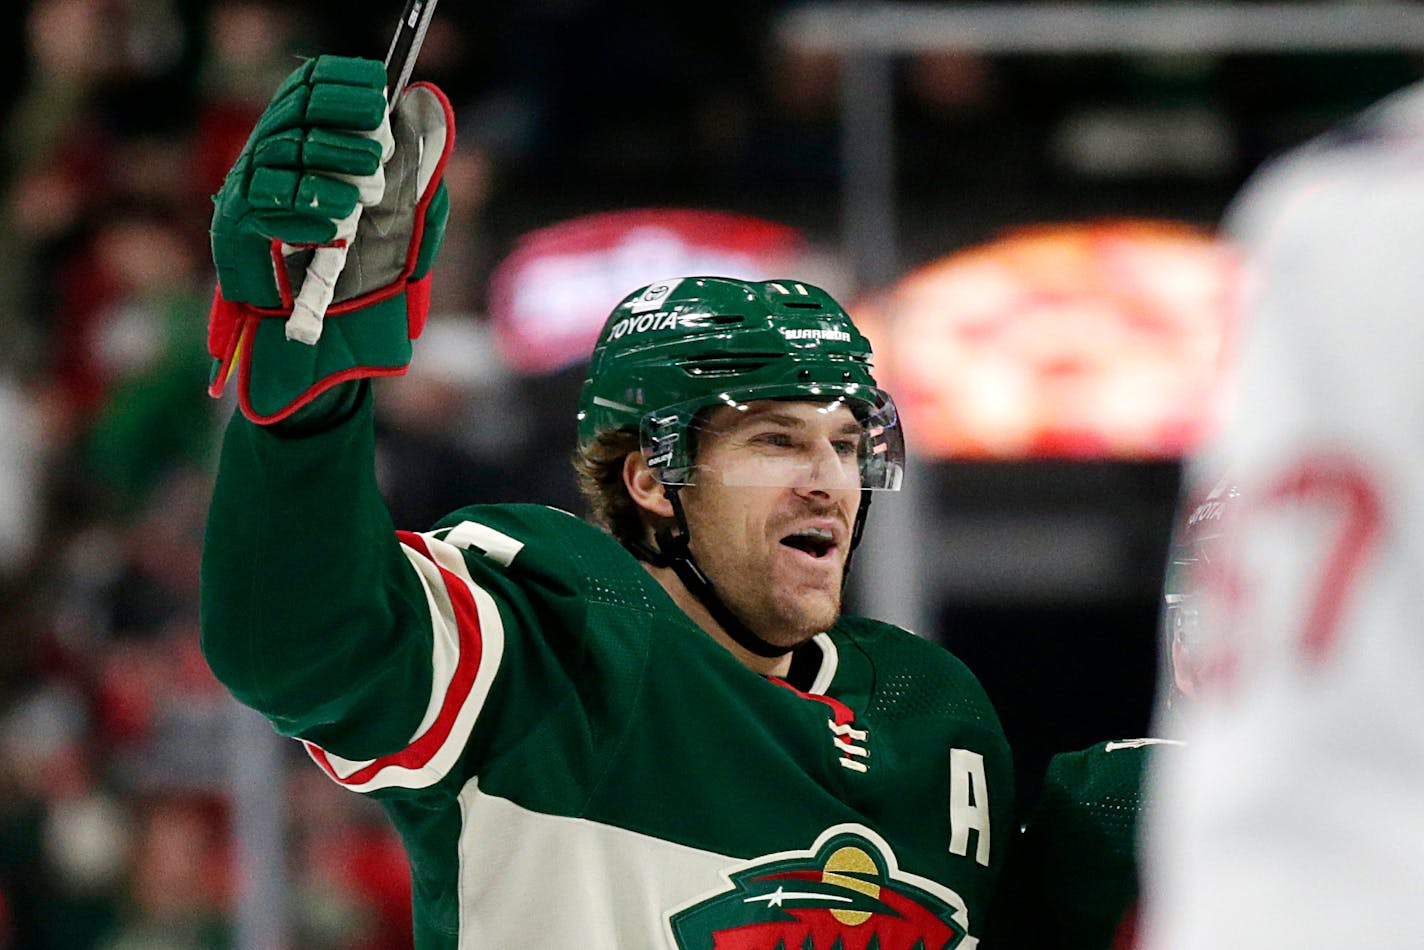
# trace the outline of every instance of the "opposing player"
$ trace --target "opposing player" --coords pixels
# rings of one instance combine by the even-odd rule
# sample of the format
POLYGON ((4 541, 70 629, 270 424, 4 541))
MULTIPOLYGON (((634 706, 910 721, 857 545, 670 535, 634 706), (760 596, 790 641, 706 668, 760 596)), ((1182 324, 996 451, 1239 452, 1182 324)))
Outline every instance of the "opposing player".
POLYGON ((1235 203, 1228 226, 1247 254, 1251 274, 1234 389, 1221 437, 1196 464, 1200 473, 1230 465, 1245 502, 1226 530, 1226 564, 1215 576, 1202 625, 1205 668, 1196 700, 1184 718, 1187 746, 1156 783, 1158 835, 1150 866, 1146 947, 1159 950, 1236 946, 1256 949, 1424 946, 1418 903, 1424 872, 1424 734, 1418 672, 1424 668, 1424 641, 1417 632, 1424 550, 1424 439, 1412 413, 1420 404, 1418 354, 1424 351, 1424 273, 1417 260, 1424 241, 1424 87, 1412 87, 1262 172, 1235 203))
POLYGON ((1012 823, 1011 759, 998 719, 974 676, 947 652, 896 627, 840 614, 842 582, 873 492, 898 487, 904 454, 893 401, 874 384, 868 344, 832 298, 808 284, 690 277, 642 287, 613 310, 594 351, 581 397, 576 465, 599 527, 537 505, 466 507, 423 534, 395 531, 375 486, 369 376, 400 372, 410 355, 443 222, 440 168, 450 144, 449 108, 433 87, 413 86, 391 119, 394 156, 384 167, 379 64, 324 57, 301 67, 281 88, 217 198, 212 240, 221 286, 211 325, 217 387, 235 375, 242 411, 229 425, 212 505, 203 567, 204 649, 213 669, 235 694, 299 740, 335 782, 380 800, 404 839, 412 865, 416 945, 430 947, 974 947, 1012 823), (318 347, 285 340, 281 325, 308 254, 360 200, 368 203, 318 347))

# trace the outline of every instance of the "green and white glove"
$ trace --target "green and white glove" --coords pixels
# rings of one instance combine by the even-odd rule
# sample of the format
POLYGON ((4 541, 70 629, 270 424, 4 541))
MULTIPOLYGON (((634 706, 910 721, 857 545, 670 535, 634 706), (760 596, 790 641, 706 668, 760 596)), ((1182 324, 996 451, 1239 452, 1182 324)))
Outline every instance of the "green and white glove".
POLYGON ((441 177, 453 143, 453 112, 444 94, 431 84, 412 84, 386 120, 385 68, 374 60, 325 56, 305 62, 281 84, 216 196, 211 238, 218 283, 208 326, 208 349, 215 362, 209 393, 217 398, 235 373, 240 408, 253 422, 275 423, 339 382, 366 376, 398 375, 405 372, 428 311, 430 272, 443 238, 450 205, 441 177), (314 346, 285 338, 284 327, 316 246, 348 244, 347 263, 338 280, 319 341, 314 346), (351 234, 352 211, 361 204, 359 223, 351 234))

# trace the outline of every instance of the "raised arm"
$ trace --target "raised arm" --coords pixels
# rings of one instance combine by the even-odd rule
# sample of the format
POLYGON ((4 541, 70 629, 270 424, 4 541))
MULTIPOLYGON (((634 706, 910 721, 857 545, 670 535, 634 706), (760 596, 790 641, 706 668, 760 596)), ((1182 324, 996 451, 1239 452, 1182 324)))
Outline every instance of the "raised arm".
POLYGON ((211 667, 239 699, 263 712, 285 734, 301 736, 351 758, 378 755, 407 743, 424 709, 392 708, 383 695, 429 695, 432 622, 424 585, 402 550, 375 484, 369 387, 362 377, 403 373, 425 317, 429 273, 443 233, 447 205, 440 175, 452 141, 449 104, 433 86, 413 86, 386 120, 383 68, 374 61, 324 57, 304 63, 281 85, 216 197, 211 242, 220 283, 210 322, 214 396, 235 376, 241 410, 227 430, 208 526, 202 577, 203 643, 211 667), (349 240, 350 252, 320 342, 314 346, 286 339, 282 328, 314 245, 349 240), (338 234, 338 225, 359 201, 366 208, 355 235, 338 234))
POLYGON ((349 383, 331 393, 338 405, 319 405, 321 430, 300 434, 282 431, 290 426, 262 427, 236 415, 229 425, 207 527, 202 572, 203 650, 214 672, 240 700, 267 715, 281 731, 347 752, 348 735, 361 737, 350 753, 366 757, 407 742, 420 713, 401 714, 379 698, 392 676, 411 686, 430 677, 429 614, 419 579, 406 561, 374 482, 370 401, 365 384, 349 383), (334 733, 322 728, 340 722, 334 733))

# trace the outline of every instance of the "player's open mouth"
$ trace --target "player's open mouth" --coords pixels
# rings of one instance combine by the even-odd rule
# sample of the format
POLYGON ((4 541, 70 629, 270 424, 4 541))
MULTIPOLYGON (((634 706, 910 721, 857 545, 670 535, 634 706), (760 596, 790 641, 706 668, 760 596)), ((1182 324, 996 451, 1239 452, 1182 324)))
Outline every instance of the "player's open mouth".
POLYGON ((803 552, 818 560, 826 559, 834 552, 837 546, 834 534, 829 528, 803 528, 781 539, 781 544, 803 552))

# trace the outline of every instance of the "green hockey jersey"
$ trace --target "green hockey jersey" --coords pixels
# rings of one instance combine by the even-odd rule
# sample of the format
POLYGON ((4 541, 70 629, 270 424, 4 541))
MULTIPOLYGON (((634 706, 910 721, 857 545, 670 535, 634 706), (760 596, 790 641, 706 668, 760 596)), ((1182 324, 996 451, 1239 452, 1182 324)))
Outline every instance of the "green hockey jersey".
POLYGON ((380 800, 405 842, 412 870, 416 945, 428 948, 594 948, 934 950, 974 947, 1013 826, 1011 756, 995 713, 972 673, 947 652, 896 627, 848 616, 800 650, 793 682, 757 675, 693 624, 635 559, 607 534, 564 512, 533 505, 467 507, 425 533, 395 532, 376 488, 368 397, 352 420, 313 436, 288 439, 235 417, 228 430, 209 521, 203 569, 203 638, 210 665, 238 698, 266 714, 282 734, 298 738, 333 781, 380 800))
POLYGON ((1143 788, 1148 765, 1180 742, 1149 738, 1102 742, 1082 750, 1055 755, 1048 765, 1042 793, 1029 819, 1015 853, 1002 900, 1013 921, 1008 925, 1013 937, 1003 942, 1016 950, 1102 950, 1130 946, 1138 894, 1138 853, 1145 828, 1143 788))

